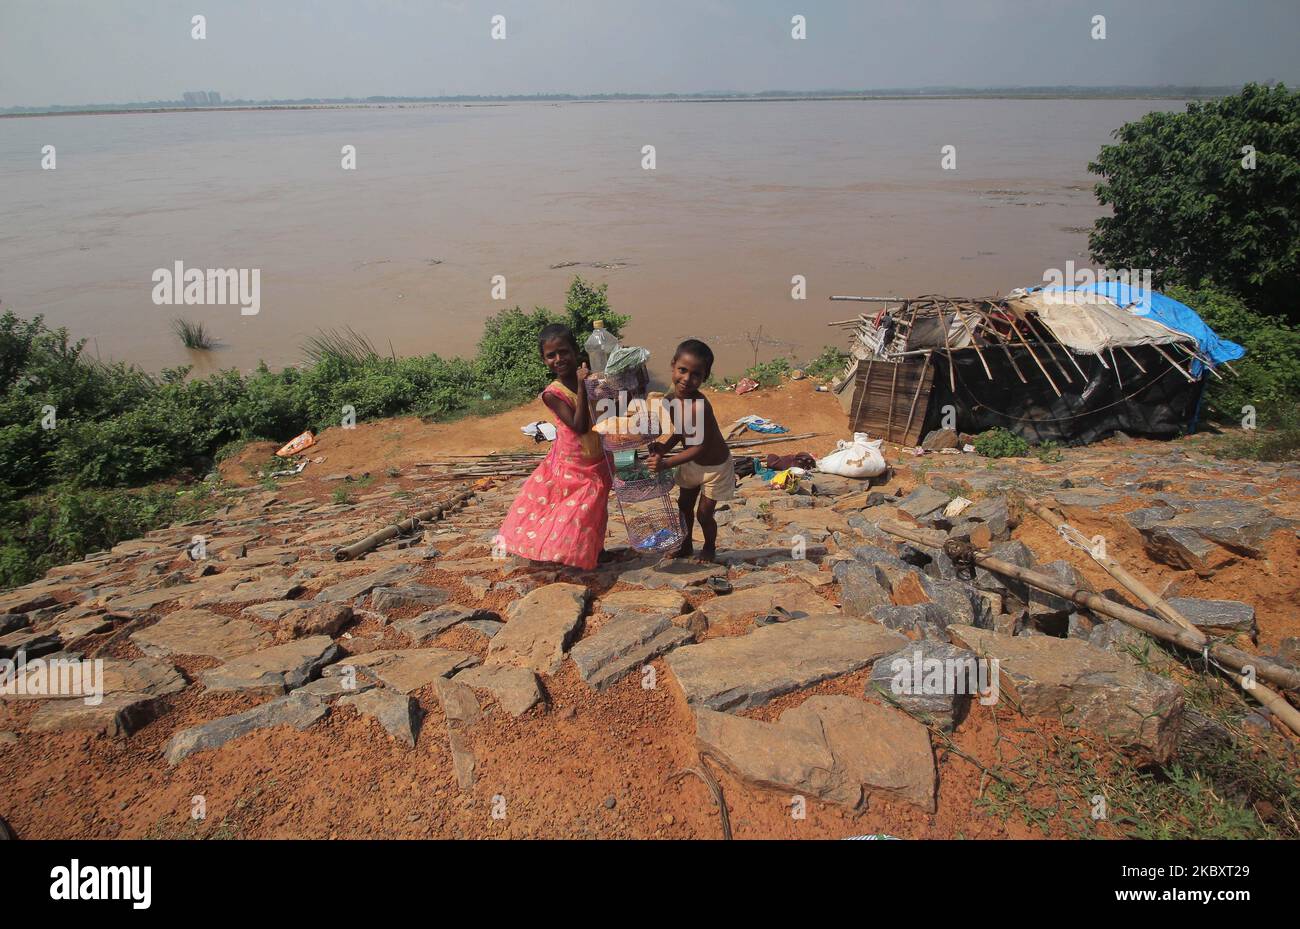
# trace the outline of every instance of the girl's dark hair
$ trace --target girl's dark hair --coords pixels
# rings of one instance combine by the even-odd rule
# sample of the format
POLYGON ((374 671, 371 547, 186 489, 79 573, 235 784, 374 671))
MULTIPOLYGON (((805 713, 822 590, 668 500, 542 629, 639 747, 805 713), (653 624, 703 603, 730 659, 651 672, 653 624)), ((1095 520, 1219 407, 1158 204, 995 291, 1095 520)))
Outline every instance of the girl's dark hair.
POLYGON ((706 377, 710 374, 714 361, 714 354, 708 345, 702 341, 695 339, 689 339, 679 344, 674 355, 673 360, 684 354, 691 355, 704 363, 706 377))
POLYGON ((538 345, 539 353, 543 353, 545 344, 549 341, 556 339, 562 339, 568 342, 573 349, 576 355, 579 351, 579 347, 572 331, 568 326, 556 323, 545 326, 538 335, 538 345))

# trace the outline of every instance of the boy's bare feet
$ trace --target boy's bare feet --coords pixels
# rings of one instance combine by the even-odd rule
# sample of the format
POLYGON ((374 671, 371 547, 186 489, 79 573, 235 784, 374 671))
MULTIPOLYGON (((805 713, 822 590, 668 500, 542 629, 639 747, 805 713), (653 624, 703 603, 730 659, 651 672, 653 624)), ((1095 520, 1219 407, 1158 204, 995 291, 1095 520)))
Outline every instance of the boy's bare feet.
POLYGON ((688 538, 682 544, 673 554, 671 557, 675 559, 688 557, 692 555, 694 551, 693 546, 693 541, 688 538))
POLYGON ((716 547, 707 545, 702 548, 696 561, 702 564, 712 563, 716 562, 716 547))

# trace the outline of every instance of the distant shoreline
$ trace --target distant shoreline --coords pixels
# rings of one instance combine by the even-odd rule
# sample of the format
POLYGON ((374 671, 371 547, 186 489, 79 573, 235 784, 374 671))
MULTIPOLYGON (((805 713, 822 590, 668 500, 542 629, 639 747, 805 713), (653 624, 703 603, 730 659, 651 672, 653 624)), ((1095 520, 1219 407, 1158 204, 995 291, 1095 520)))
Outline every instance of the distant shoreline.
POLYGON ((1231 88, 1176 88, 1179 92, 1162 92, 1156 88, 1135 88, 1125 92, 1048 91, 1036 92, 986 91, 863 93, 793 95, 695 96, 562 97, 474 98, 442 98, 372 101, 335 101, 197 106, 125 106, 106 108, 56 109, 27 112, 0 112, 0 118, 39 118, 67 116, 260 111, 313 110, 504 106, 520 104, 683 103, 718 103, 831 102, 918 100, 1185 100, 1210 99, 1231 92, 1231 88))

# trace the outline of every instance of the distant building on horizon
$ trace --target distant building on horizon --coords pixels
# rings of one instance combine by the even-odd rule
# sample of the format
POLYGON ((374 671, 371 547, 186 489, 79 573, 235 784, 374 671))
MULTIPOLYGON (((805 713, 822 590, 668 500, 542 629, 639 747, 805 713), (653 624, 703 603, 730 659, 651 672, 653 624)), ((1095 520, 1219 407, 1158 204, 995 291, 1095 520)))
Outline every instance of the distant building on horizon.
POLYGON ((215 91, 194 91, 192 92, 184 92, 182 96, 183 103, 188 106, 195 106, 218 105, 221 103, 221 98, 219 93, 215 91))

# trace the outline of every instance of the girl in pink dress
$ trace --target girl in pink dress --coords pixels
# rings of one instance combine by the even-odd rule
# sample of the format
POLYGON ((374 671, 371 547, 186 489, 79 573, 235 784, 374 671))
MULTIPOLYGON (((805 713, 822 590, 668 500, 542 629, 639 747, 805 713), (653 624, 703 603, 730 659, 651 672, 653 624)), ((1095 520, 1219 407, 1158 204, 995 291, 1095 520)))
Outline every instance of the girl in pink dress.
POLYGON ((583 382, 591 374, 586 364, 578 362, 578 346, 572 333, 565 325, 547 325, 538 338, 543 360, 556 379, 539 397, 557 419, 557 436, 549 453, 526 481, 511 507, 496 539, 509 552, 534 561, 555 562, 585 570, 593 569, 602 558, 608 518, 608 498, 612 481, 612 465, 598 435, 591 430, 592 420, 583 382))

